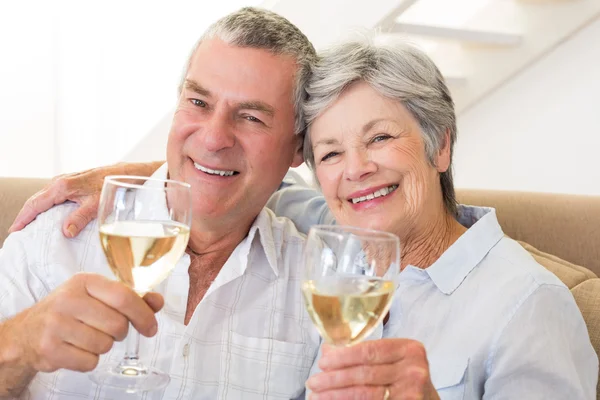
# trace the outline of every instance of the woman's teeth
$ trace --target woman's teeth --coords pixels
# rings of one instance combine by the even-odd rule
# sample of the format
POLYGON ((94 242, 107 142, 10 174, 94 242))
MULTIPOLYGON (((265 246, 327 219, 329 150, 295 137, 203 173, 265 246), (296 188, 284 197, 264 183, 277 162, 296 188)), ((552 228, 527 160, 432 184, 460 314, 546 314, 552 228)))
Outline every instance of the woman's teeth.
POLYGON ((194 163, 194 165, 196 169, 209 174, 214 175, 226 176, 230 176, 234 175, 235 171, 214 170, 201 166, 200 164, 194 163))
POLYGON ((354 204, 369 200, 376 198, 385 196, 392 192, 398 188, 398 185, 392 185, 385 188, 380 189, 368 195, 356 198, 352 198, 350 201, 354 204))

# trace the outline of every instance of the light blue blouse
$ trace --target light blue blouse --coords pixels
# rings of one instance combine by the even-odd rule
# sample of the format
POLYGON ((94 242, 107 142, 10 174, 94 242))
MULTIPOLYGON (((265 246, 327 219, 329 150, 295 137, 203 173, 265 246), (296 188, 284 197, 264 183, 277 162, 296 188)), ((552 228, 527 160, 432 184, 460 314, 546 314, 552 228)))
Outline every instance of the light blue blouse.
MULTIPOLYGON (((495 210, 488 208, 459 206, 459 222, 469 229, 427 270, 408 265, 402 272, 388 323, 374 332, 370 338, 408 338, 423 342, 427 352, 432 381, 442 399, 588 399, 595 400, 598 375, 598 358, 591 344, 585 323, 570 291, 557 277, 540 265, 515 241, 505 236, 497 220, 495 210)), ((292 219, 300 231, 307 232, 311 225, 335 222, 319 192, 303 185, 300 177, 291 172, 267 205, 278 215, 292 219)), ((317 358, 311 373, 318 373, 317 358)))

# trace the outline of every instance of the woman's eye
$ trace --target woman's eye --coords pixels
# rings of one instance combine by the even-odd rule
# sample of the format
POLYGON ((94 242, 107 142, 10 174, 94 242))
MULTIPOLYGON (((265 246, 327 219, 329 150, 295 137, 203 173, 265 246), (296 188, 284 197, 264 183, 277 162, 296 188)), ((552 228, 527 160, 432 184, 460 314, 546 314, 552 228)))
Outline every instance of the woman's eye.
POLYGON ((208 105, 203 101, 198 99, 191 99, 190 101, 193 105, 204 108, 208 105))
POLYGON ((390 138, 391 138, 391 136, 387 134, 382 134, 375 136, 371 141, 372 143, 381 142, 386 140, 390 138))
POLYGON ((321 162, 327 161, 329 159, 338 155, 340 153, 334 152, 330 152, 325 155, 325 156, 321 158, 321 162))

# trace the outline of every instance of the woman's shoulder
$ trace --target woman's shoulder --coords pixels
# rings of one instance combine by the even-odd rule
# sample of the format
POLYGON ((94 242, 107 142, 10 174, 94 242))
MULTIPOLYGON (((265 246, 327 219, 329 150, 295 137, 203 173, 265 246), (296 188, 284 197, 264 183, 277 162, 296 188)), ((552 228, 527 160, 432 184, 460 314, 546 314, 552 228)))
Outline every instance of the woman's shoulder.
POLYGON ((520 281, 525 285, 549 285, 567 288, 558 277, 536 261, 532 255, 516 241, 506 236, 504 236, 490 251, 486 257, 481 261, 481 269, 486 271, 496 276, 503 276, 509 282, 515 285, 520 281))

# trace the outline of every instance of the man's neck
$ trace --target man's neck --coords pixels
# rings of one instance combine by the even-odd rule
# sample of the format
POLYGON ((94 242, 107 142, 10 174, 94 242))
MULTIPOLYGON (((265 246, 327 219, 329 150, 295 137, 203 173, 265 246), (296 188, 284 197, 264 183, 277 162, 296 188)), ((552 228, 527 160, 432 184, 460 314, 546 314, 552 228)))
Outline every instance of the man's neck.
POLYGON ((247 236, 251 226, 257 216, 252 217, 229 219, 225 218, 221 218, 217 221, 205 219, 194 219, 188 245, 188 249, 196 256, 201 256, 213 253, 226 253, 230 254, 237 246, 247 236))
POLYGON ((194 221, 187 252, 190 257, 190 265, 188 270, 189 280, 189 288, 187 306, 184 323, 188 324, 196 308, 205 295, 208 289, 223 267, 235 249, 246 237, 255 218, 245 222, 240 220, 238 224, 208 224, 204 221, 198 222, 194 221))

